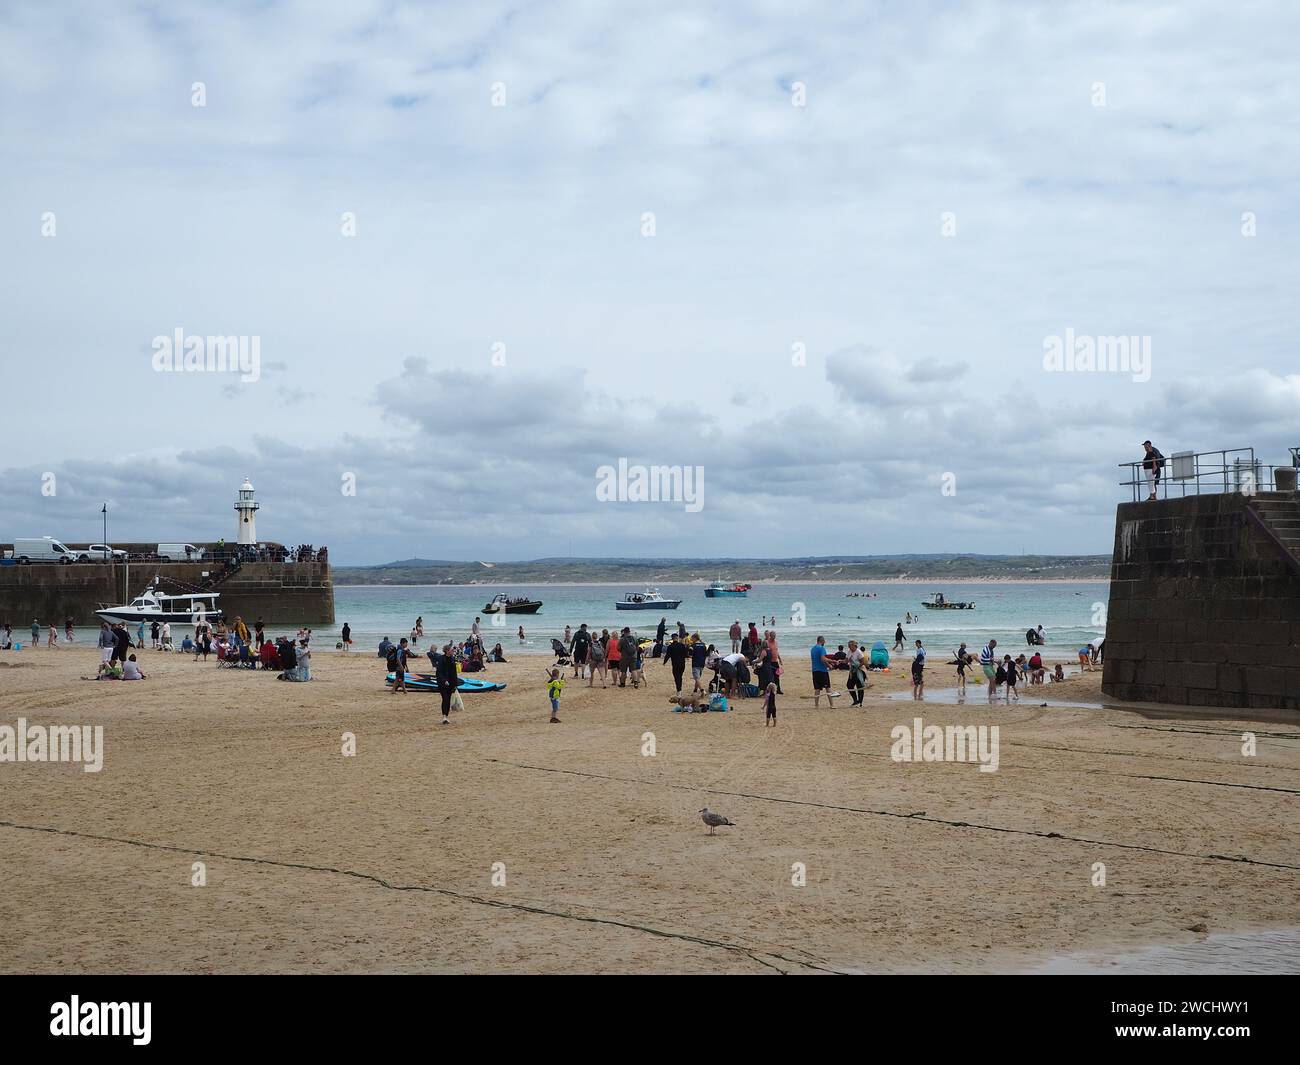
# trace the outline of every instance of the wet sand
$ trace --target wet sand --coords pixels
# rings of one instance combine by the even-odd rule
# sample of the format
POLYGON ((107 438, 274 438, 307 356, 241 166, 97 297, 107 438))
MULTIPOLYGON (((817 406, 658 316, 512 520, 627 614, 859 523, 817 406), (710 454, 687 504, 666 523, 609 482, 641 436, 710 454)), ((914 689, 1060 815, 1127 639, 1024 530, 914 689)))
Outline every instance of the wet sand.
MULTIPOLYGON (((1039 706, 1027 687, 1019 705, 990 707, 974 685, 966 706, 891 701, 909 685, 905 670, 873 678, 866 709, 813 707, 805 653, 786 643, 788 669, 777 729, 765 729, 757 699, 724 714, 669 713, 669 672, 653 666, 646 691, 589 689, 569 680, 559 725, 549 725, 541 660, 494 666, 489 677, 510 682, 506 693, 469 696, 449 727, 439 725, 436 694, 389 695, 379 687, 384 664, 370 655, 316 654, 312 683, 294 684, 146 651, 144 683, 87 683, 99 654, 86 648, 0 654, 0 723, 104 725, 105 769, 96 775, 71 764, 0 764, 0 910, 4 972, 647 972, 1031 971, 1061 957, 1194 944, 1208 935, 1299 927, 1300 727, 1209 718, 1157 719, 1118 710, 1039 706), (890 730, 921 713, 926 723, 1000 726, 1000 769, 984 774, 974 764, 892 762, 890 730), (738 823, 710 838, 696 811, 705 805, 738 823), (1256 733, 1258 754, 1242 756, 1242 732, 1256 733), (205 863, 207 886, 191 886, 193 862, 205 863), (347 732, 356 735, 356 756, 340 753, 347 732), (1096 862, 1105 863, 1106 885, 1094 886, 1096 862)), ((1099 672, 1043 689, 1043 699, 1100 703, 1099 672)), ((930 685, 951 688, 950 668, 932 667, 930 685)))

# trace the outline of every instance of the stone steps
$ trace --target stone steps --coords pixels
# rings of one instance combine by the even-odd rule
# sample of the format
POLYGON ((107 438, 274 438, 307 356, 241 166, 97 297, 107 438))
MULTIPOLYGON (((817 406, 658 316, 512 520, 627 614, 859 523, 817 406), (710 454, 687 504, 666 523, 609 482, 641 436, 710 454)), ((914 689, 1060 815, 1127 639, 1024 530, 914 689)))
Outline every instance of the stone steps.
POLYGON ((1292 495, 1275 493, 1267 497, 1253 497, 1248 505, 1268 529, 1282 550, 1290 556, 1289 561, 1294 571, 1300 573, 1300 502, 1292 495))

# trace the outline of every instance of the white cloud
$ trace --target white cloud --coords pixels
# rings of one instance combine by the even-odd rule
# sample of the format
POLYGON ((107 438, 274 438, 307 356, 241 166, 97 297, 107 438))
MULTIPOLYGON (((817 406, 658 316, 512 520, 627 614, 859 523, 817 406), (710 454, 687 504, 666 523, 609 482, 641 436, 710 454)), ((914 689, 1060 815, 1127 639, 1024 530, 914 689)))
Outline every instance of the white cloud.
POLYGON ((1253 444, 1272 462, 1296 439, 1295 171, 1293 47, 1300 16, 1292 5, 902 5, 865 13, 839 4, 712 6, 670 2, 636 10, 575 3, 408 6, 378 3, 50 5, 29 0, 0 9, 0 342, 11 376, 3 404, 7 432, 68 473, 68 495, 48 504, 28 498, 34 461, 12 443, 0 495, 20 533, 75 535, 80 505, 108 492, 142 514, 140 534, 183 514, 188 536, 221 535, 242 466, 262 471, 281 539, 326 539, 366 557, 560 554, 570 537, 587 552, 803 554, 855 550, 1016 550, 1029 527, 1042 550, 1108 550, 1117 470, 1145 436, 1205 449, 1253 444), (706 464, 708 503, 701 515, 596 509, 589 479, 596 464, 622 453, 635 460, 706 464), (265 380, 255 385, 149 371, 149 338, 175 330, 261 337, 265 380), (1152 381, 1043 373, 1042 339, 1065 331, 1152 337, 1152 381), (339 470, 358 469, 364 491, 351 503, 336 495, 339 470), (956 472, 959 495, 941 501, 935 478, 956 472), (58 215, 58 237, 39 236, 43 211, 58 215), (640 236, 641 212, 656 212, 657 236, 640 236), (190 106, 192 82, 205 82, 207 107, 190 106), (791 82, 807 86, 807 106, 791 107, 791 82), (342 212, 356 214, 357 237, 340 235, 342 212), (1257 215, 1257 236, 1240 235, 1244 211, 1257 215), (491 107, 491 84, 500 81, 509 104, 491 107), (793 344, 804 344, 809 365, 791 366, 793 344))

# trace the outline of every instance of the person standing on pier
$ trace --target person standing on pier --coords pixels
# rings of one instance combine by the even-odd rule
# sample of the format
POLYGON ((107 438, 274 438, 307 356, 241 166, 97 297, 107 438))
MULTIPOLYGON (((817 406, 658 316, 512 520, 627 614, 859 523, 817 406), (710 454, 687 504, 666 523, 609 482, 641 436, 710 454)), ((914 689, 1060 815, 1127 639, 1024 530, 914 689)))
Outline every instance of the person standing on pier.
POLYGON ((1157 492, 1164 460, 1162 453, 1154 446, 1150 440, 1145 440, 1143 444, 1145 455, 1142 464, 1149 493, 1147 500, 1152 501, 1157 499, 1157 492))

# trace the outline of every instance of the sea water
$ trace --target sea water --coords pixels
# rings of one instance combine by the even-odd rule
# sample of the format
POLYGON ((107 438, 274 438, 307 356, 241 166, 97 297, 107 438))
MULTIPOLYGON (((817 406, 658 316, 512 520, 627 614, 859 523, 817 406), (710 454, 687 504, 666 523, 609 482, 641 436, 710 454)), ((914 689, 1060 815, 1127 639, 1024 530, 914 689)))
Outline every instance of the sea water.
POLYGON ((314 628, 314 645, 321 650, 333 649, 343 624, 350 623, 355 650, 376 647, 382 637, 408 638, 418 616, 422 616, 425 635, 418 646, 464 639, 478 615, 488 647, 500 641, 506 653, 551 653, 550 640, 583 623, 596 630, 628 626, 643 637, 651 636, 663 616, 672 632, 679 620, 710 642, 731 648, 727 633, 733 621, 776 629, 783 649, 811 643, 822 634, 832 648, 853 639, 869 644, 881 639, 892 649, 896 624, 902 622, 909 650, 920 637, 933 655, 946 655, 963 640, 977 653, 990 637, 1014 654, 1025 648, 1025 630, 1043 625, 1051 655, 1072 659, 1078 647, 1104 633, 1108 586, 1105 582, 1022 584, 991 582, 953 585, 829 583, 756 585, 745 598, 706 598, 702 584, 657 586, 665 599, 681 599, 679 609, 617 610, 614 604, 628 592, 645 590, 634 585, 386 586, 335 586, 335 625, 314 628), (498 592, 540 600, 544 603, 538 614, 488 615, 482 608, 498 592), (921 601, 939 589, 951 601, 974 601, 975 610, 926 610, 921 601), (522 625, 526 636, 521 643, 516 632, 522 625))

